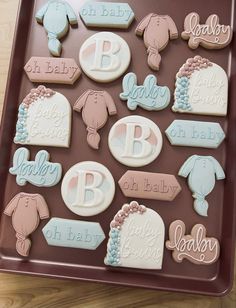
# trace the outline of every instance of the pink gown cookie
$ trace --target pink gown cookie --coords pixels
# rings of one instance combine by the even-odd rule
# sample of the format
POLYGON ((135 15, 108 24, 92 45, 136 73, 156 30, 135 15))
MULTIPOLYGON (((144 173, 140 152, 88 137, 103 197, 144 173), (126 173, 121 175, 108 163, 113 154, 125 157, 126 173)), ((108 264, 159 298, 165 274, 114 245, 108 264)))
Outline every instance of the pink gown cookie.
POLYGON ((100 136, 97 131, 105 125, 107 121, 109 115, 115 115, 117 112, 115 104, 112 98, 109 93, 105 91, 87 90, 79 97, 74 105, 73 110, 80 112, 82 111, 82 116, 83 120, 87 127, 87 141, 90 146, 94 149, 99 149, 100 136))
POLYGON ((4 211, 5 215, 12 216, 12 223, 13 227, 16 232, 16 239, 17 237, 16 245, 16 249, 19 254, 25 257, 29 255, 31 244, 31 240, 28 238, 30 234, 34 232, 37 228, 41 219, 45 219, 49 218, 49 212, 48 207, 43 197, 39 194, 19 193, 9 202, 4 211))
POLYGON ((173 20, 170 16, 166 15, 160 15, 151 13, 144 17, 137 27, 135 31, 136 35, 142 36, 143 34, 144 43, 147 49, 148 59, 148 64, 151 69, 155 70, 159 70, 161 59, 159 52, 165 48, 170 40, 178 38, 178 31, 176 26, 173 20))

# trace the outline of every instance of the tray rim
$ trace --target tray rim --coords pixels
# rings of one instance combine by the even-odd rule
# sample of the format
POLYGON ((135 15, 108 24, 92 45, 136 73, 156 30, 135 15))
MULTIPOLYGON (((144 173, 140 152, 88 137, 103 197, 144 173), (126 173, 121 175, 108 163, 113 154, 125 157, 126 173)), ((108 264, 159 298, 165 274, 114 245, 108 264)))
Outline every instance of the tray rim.
MULTIPOLYGON (((17 261, 14 258, 10 259, 2 258, 0 251, 0 272, 19 274, 23 274, 33 276, 49 278, 85 281, 97 283, 104 283, 114 285, 143 288, 155 290, 203 295, 212 296, 216 296, 218 297, 227 295, 231 290, 233 286, 234 272, 234 257, 231 258, 229 276, 222 289, 218 289, 216 285, 216 291, 204 291, 203 287, 201 291, 198 290, 178 288, 157 285, 139 284, 135 282, 114 281, 107 279, 99 278, 94 275, 88 275, 91 277, 84 277, 81 272, 79 276, 75 275, 60 275, 59 270, 64 263, 60 265, 41 262, 41 264, 28 262, 17 261), (45 272, 45 266, 52 267, 55 273, 45 272), (9 264, 13 262, 13 265, 19 265, 20 262, 20 267, 16 266, 15 268, 9 264), (43 263, 42 272, 41 267, 43 263)), ((24 1, 20 0, 18 6, 12 46, 10 59, 6 86, 0 125, 0 149, 3 149, 3 140, 8 98, 10 90, 10 85, 13 79, 12 72, 14 65, 14 59, 16 51, 17 41, 19 35, 20 29, 19 25, 24 17, 24 1)), ((235 255, 236 224, 236 174, 233 180, 233 199, 232 204, 233 217, 232 232, 231 237, 232 245, 231 247, 235 255)), ((233 91, 232 83, 236 84, 236 67, 233 72, 232 62, 231 64, 230 79, 234 79, 234 83, 232 80, 229 84, 231 87, 231 91, 233 91)), ((232 60, 232 54, 236 54, 236 39, 234 38, 231 44, 232 44, 231 60, 232 60)), ((236 10, 232 14, 232 20, 234 20, 233 28, 234 36, 236 31, 236 10)), ((208 281, 198 280, 202 283, 213 284, 217 282, 219 275, 216 278, 208 281)), ((177 278, 179 282, 182 280, 187 281, 191 279, 187 278, 183 278, 177 278)), ((36 0, 31 3, 30 13, 33 8, 36 0)), ((67 268, 73 270, 73 265, 67 265, 67 268)), ((236 170, 236 161, 231 169, 236 170)), ((236 143, 234 143, 234 152, 236 152, 236 143)), ((83 268, 83 266, 78 266, 77 270, 83 268)), ((234 126, 236 132, 236 120, 234 126)), ((232 6, 233 8, 234 0, 232 0, 232 6)), ((2 211, 2 207, 0 207, 0 214, 2 211)), ((134 275, 141 275, 138 273, 134 273, 134 275)), ((236 88, 234 97, 236 97, 236 88)), ((95 270, 90 268, 91 272, 95 270)), ((227 165, 225 169, 229 169, 227 165)), ((1 167, 0 169, 0 175, 1 173, 1 167)), ((28 38, 29 31, 27 35, 28 38)))

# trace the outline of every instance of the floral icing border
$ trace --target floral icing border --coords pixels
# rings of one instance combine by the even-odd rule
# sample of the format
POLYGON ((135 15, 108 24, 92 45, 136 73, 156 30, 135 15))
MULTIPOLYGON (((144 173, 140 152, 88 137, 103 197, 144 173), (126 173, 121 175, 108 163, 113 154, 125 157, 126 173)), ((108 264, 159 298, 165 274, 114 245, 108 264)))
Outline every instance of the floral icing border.
POLYGON ((28 112, 29 106, 33 103, 37 101, 39 99, 43 100, 44 98, 48 98, 54 95, 56 92, 42 85, 41 85, 36 88, 31 90, 29 94, 27 95, 19 106, 18 111, 18 118, 16 126, 16 133, 14 138, 14 142, 17 143, 25 143, 27 139, 28 135, 27 129, 26 127, 26 123, 28 112))
POLYGON ((183 112, 187 111, 191 111, 192 108, 189 102, 189 97, 188 93, 189 87, 189 80, 192 74, 196 71, 210 67, 214 64, 213 63, 209 61, 209 60, 198 55, 193 58, 189 58, 186 62, 180 69, 176 76, 175 91, 174 95, 175 99, 174 106, 173 104, 172 110, 175 111, 183 111, 183 112))
POLYGON ((122 226, 125 220, 129 215, 134 213, 137 212, 140 214, 142 214, 146 211, 146 207, 143 205, 139 205, 139 203, 135 201, 133 201, 129 204, 125 204, 123 205, 121 210, 116 214, 110 224, 109 241, 108 239, 107 250, 107 254, 105 258, 104 263, 107 265, 115 266, 119 266, 121 265, 120 260, 120 234, 122 226))

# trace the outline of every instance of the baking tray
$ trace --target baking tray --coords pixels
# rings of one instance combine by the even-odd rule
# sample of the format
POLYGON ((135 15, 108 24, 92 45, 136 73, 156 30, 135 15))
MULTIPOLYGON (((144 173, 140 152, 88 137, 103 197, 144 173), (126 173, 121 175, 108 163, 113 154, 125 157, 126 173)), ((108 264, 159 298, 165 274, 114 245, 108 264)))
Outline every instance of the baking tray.
MULTIPOLYGON (((152 208, 162 216, 166 226, 166 240, 169 225, 173 220, 180 219, 184 221, 189 232, 195 223, 201 223, 206 226, 208 235, 219 239, 221 246, 221 254, 218 262, 209 266, 195 265, 185 260, 180 265, 172 259, 171 252, 165 249, 162 270, 154 271, 123 268, 109 268, 104 265, 103 260, 106 253, 107 238, 95 251, 48 246, 41 231, 47 221, 42 221, 39 227, 31 236, 33 245, 29 257, 21 259, 15 250, 15 234, 8 216, 1 215, 0 254, 0 265, 1 271, 108 283, 157 289, 216 295, 224 295, 231 289, 233 278, 233 270, 235 234, 235 210, 236 140, 235 136, 236 126, 236 40, 234 39, 230 46, 221 50, 207 50, 200 47, 194 51, 189 49, 185 41, 179 39, 171 42, 162 53, 162 62, 160 71, 156 73, 159 85, 167 85, 173 94, 176 73, 185 60, 198 54, 220 65, 227 71, 229 78, 229 108, 227 117, 219 117, 175 114, 170 110, 173 100, 168 108, 159 112, 151 112, 139 109, 134 113, 151 119, 158 124, 162 132, 176 119, 215 121, 220 122, 228 137, 219 148, 213 150, 198 148, 178 147, 172 146, 163 134, 164 144, 161 154, 154 162, 138 170, 152 171, 177 175, 179 168, 191 154, 212 155, 223 165, 227 176, 225 181, 217 181, 214 191, 208 196, 209 206, 209 216, 205 218, 198 215, 193 210, 191 193, 185 180, 178 177, 183 190, 173 202, 168 202, 139 199, 140 203, 152 208)), ((47 39, 44 28, 36 23, 34 16, 36 11, 46 0, 33 1, 21 0, 20 2, 11 59, 1 126, 0 149, 0 201, 1 213, 13 196, 21 191, 43 194, 50 208, 51 216, 72 219, 81 218, 68 210, 63 203, 60 192, 60 184, 51 188, 38 188, 28 184, 23 188, 16 185, 15 177, 8 173, 14 152, 18 147, 12 141, 14 137, 18 106, 33 86, 37 86, 29 81, 22 68, 31 56, 50 56, 47 46, 47 39)), ((72 105, 85 89, 105 89, 114 97, 119 114, 109 118, 108 122, 101 132, 101 146, 99 151, 92 150, 86 143, 86 130, 79 113, 73 113, 72 140, 70 148, 43 147, 50 153, 52 162, 62 162, 64 174, 75 163, 86 160, 92 160, 102 163, 112 172, 116 183, 128 168, 115 161, 109 152, 107 142, 108 130, 121 117, 133 114, 119 98, 122 78, 108 84, 99 84, 89 79, 83 74, 74 85, 46 85, 65 95, 72 105)), ((223 8, 221 0, 176 1, 168 0, 129 0, 128 2, 135 13, 135 20, 127 30, 111 30, 128 41, 132 54, 132 61, 128 70, 137 73, 139 83, 142 83, 146 75, 151 73, 146 62, 146 50, 142 40, 133 33, 138 22, 150 12, 171 15, 181 33, 185 16, 190 12, 195 11, 199 13, 203 22, 212 13, 219 14, 221 24, 231 24, 236 30, 234 4, 233 0, 224 0, 223 8)), ((87 29, 79 17, 79 27, 71 29, 69 34, 63 40, 63 49, 62 56, 74 58, 78 63, 78 55, 81 44, 90 36, 100 30, 95 28, 87 29)), ((109 224, 115 214, 128 199, 124 197, 117 185, 115 197, 111 206, 103 213, 82 220, 96 221, 100 223, 107 237, 109 232, 109 224)), ((69 0, 77 13, 85 1, 69 0)), ((41 147, 29 146, 32 158, 41 147)))

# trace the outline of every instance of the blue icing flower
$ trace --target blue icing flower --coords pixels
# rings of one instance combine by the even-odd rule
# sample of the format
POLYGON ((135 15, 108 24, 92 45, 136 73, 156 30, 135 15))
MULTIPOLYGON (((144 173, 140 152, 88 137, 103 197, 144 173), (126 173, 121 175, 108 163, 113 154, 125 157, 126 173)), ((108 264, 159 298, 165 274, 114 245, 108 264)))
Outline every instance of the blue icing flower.
POLYGON ((191 107, 188 101, 189 99, 188 93, 189 79, 186 77, 180 77, 176 80, 175 99, 175 107, 178 109, 187 110, 191 110, 191 107))
POLYGON ((110 230, 109 235, 110 236, 109 243, 107 251, 107 263, 111 265, 115 266, 119 264, 119 246, 120 230, 114 228, 110 230))
POLYGON ((25 108, 23 104, 21 104, 18 109, 18 118, 16 126, 16 134, 14 140, 16 142, 25 142, 28 136, 28 133, 25 126, 28 111, 27 108, 25 108))

